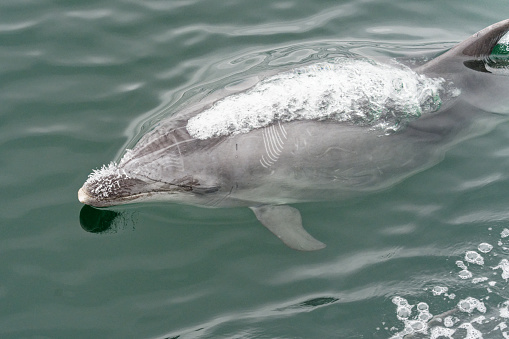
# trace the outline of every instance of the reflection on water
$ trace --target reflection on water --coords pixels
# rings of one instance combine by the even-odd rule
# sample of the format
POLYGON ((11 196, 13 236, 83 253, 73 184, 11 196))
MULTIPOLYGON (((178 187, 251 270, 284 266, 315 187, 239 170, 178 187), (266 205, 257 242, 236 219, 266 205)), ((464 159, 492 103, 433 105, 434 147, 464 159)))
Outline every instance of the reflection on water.
POLYGON ((126 211, 119 212, 115 211, 95 208, 85 204, 81 209, 79 218, 81 226, 85 231, 98 234, 115 233, 120 230, 124 230, 130 226, 131 224, 134 229, 134 220, 133 218, 134 214, 126 211))

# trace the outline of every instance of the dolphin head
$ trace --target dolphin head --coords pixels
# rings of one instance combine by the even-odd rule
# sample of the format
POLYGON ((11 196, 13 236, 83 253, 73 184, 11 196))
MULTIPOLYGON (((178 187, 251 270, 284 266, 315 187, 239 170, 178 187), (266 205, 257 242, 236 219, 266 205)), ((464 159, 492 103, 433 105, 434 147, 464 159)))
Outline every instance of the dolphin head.
POLYGON ((135 146, 133 150, 128 149, 118 163, 114 162, 93 171, 78 192, 78 200, 87 205, 98 207, 105 207, 145 201, 166 201, 194 203, 202 204, 206 193, 214 193, 220 188, 214 175, 210 175, 207 170, 206 161, 191 161, 185 164, 183 153, 187 150, 195 150, 195 144, 201 141, 190 138, 185 130, 175 129, 155 128, 144 136, 135 146))

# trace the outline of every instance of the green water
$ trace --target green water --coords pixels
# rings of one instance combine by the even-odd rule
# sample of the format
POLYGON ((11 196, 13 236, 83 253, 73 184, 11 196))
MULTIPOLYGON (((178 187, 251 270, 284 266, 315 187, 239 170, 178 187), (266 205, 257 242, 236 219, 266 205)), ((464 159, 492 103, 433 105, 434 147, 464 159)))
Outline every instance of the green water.
MULTIPOLYGON (((509 3, 501 0, 473 1, 161 1, 45 1, 0 1, 0 278, 0 338, 387 338, 404 329, 391 298, 399 295, 411 304, 426 302, 432 315, 454 309, 460 300, 470 296, 483 301, 487 309, 485 317, 495 319, 482 329, 485 338, 500 338, 503 332, 493 327, 507 320, 500 311, 509 296, 502 270, 493 268, 509 255, 509 239, 500 235, 509 225, 509 123, 501 123, 488 133, 455 146, 439 164, 386 191, 347 202, 297 204, 307 229, 329 247, 316 253, 298 253, 287 248, 258 223, 249 208, 209 209, 170 204, 140 205, 126 209, 107 232, 99 234, 84 230, 80 223, 81 206, 76 193, 92 169, 117 158, 153 122, 224 87, 245 86, 257 80, 258 75, 350 53, 371 57, 419 59, 439 53, 484 27, 508 17, 509 3), (466 264, 465 254, 485 242, 495 247, 484 256, 484 265, 466 264), (474 277, 461 280, 457 260, 463 260, 474 277), (448 296, 431 293, 434 286, 448 287, 448 296)), ((483 314, 478 310, 458 316, 465 323, 483 314)))

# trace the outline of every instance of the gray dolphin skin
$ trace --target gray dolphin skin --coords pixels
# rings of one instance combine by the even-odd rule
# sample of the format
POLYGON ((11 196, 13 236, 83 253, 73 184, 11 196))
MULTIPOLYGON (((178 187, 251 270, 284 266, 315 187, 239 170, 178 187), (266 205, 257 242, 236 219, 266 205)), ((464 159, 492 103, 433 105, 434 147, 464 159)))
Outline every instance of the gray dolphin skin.
POLYGON ((303 227, 300 212, 287 204, 315 201, 338 200, 387 188, 418 172, 439 162, 448 148, 462 140, 479 134, 498 113, 509 113, 509 81, 507 61, 494 57, 494 50, 502 44, 508 45, 509 19, 486 28, 431 61, 412 69, 396 62, 385 64, 363 59, 340 59, 307 66, 268 77, 246 91, 230 95, 198 110, 177 113, 159 123, 141 138, 131 150, 127 150, 121 160, 93 172, 78 193, 79 202, 96 207, 103 207, 147 201, 165 201, 209 207, 228 207, 243 206, 251 208, 259 221, 291 248, 306 251, 323 249, 326 245, 309 235, 303 227))

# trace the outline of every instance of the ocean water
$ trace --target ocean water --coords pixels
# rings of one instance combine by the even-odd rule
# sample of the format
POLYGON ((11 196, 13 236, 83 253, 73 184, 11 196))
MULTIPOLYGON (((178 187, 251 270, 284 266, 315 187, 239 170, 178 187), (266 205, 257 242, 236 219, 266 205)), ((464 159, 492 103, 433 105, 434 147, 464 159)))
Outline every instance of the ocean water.
POLYGON ((121 215, 98 214, 81 206, 76 193, 92 169, 116 159, 154 123, 208 97, 250 87, 269 74, 349 55, 421 62, 449 48, 484 27, 508 17, 509 3, 501 0, 473 1, 161 1, 96 0, 88 1, 1 1, 0 6, 0 256, 0 338, 401 338, 410 327, 419 332, 408 337, 501 338, 509 335, 509 132, 509 122, 502 120, 487 132, 453 146, 440 163, 387 190, 347 201, 297 204, 308 232, 327 243, 327 249, 311 253, 293 252, 263 227, 248 208, 210 209, 174 204, 148 204, 122 208, 121 215), (443 313, 443 321, 429 320, 443 313))

